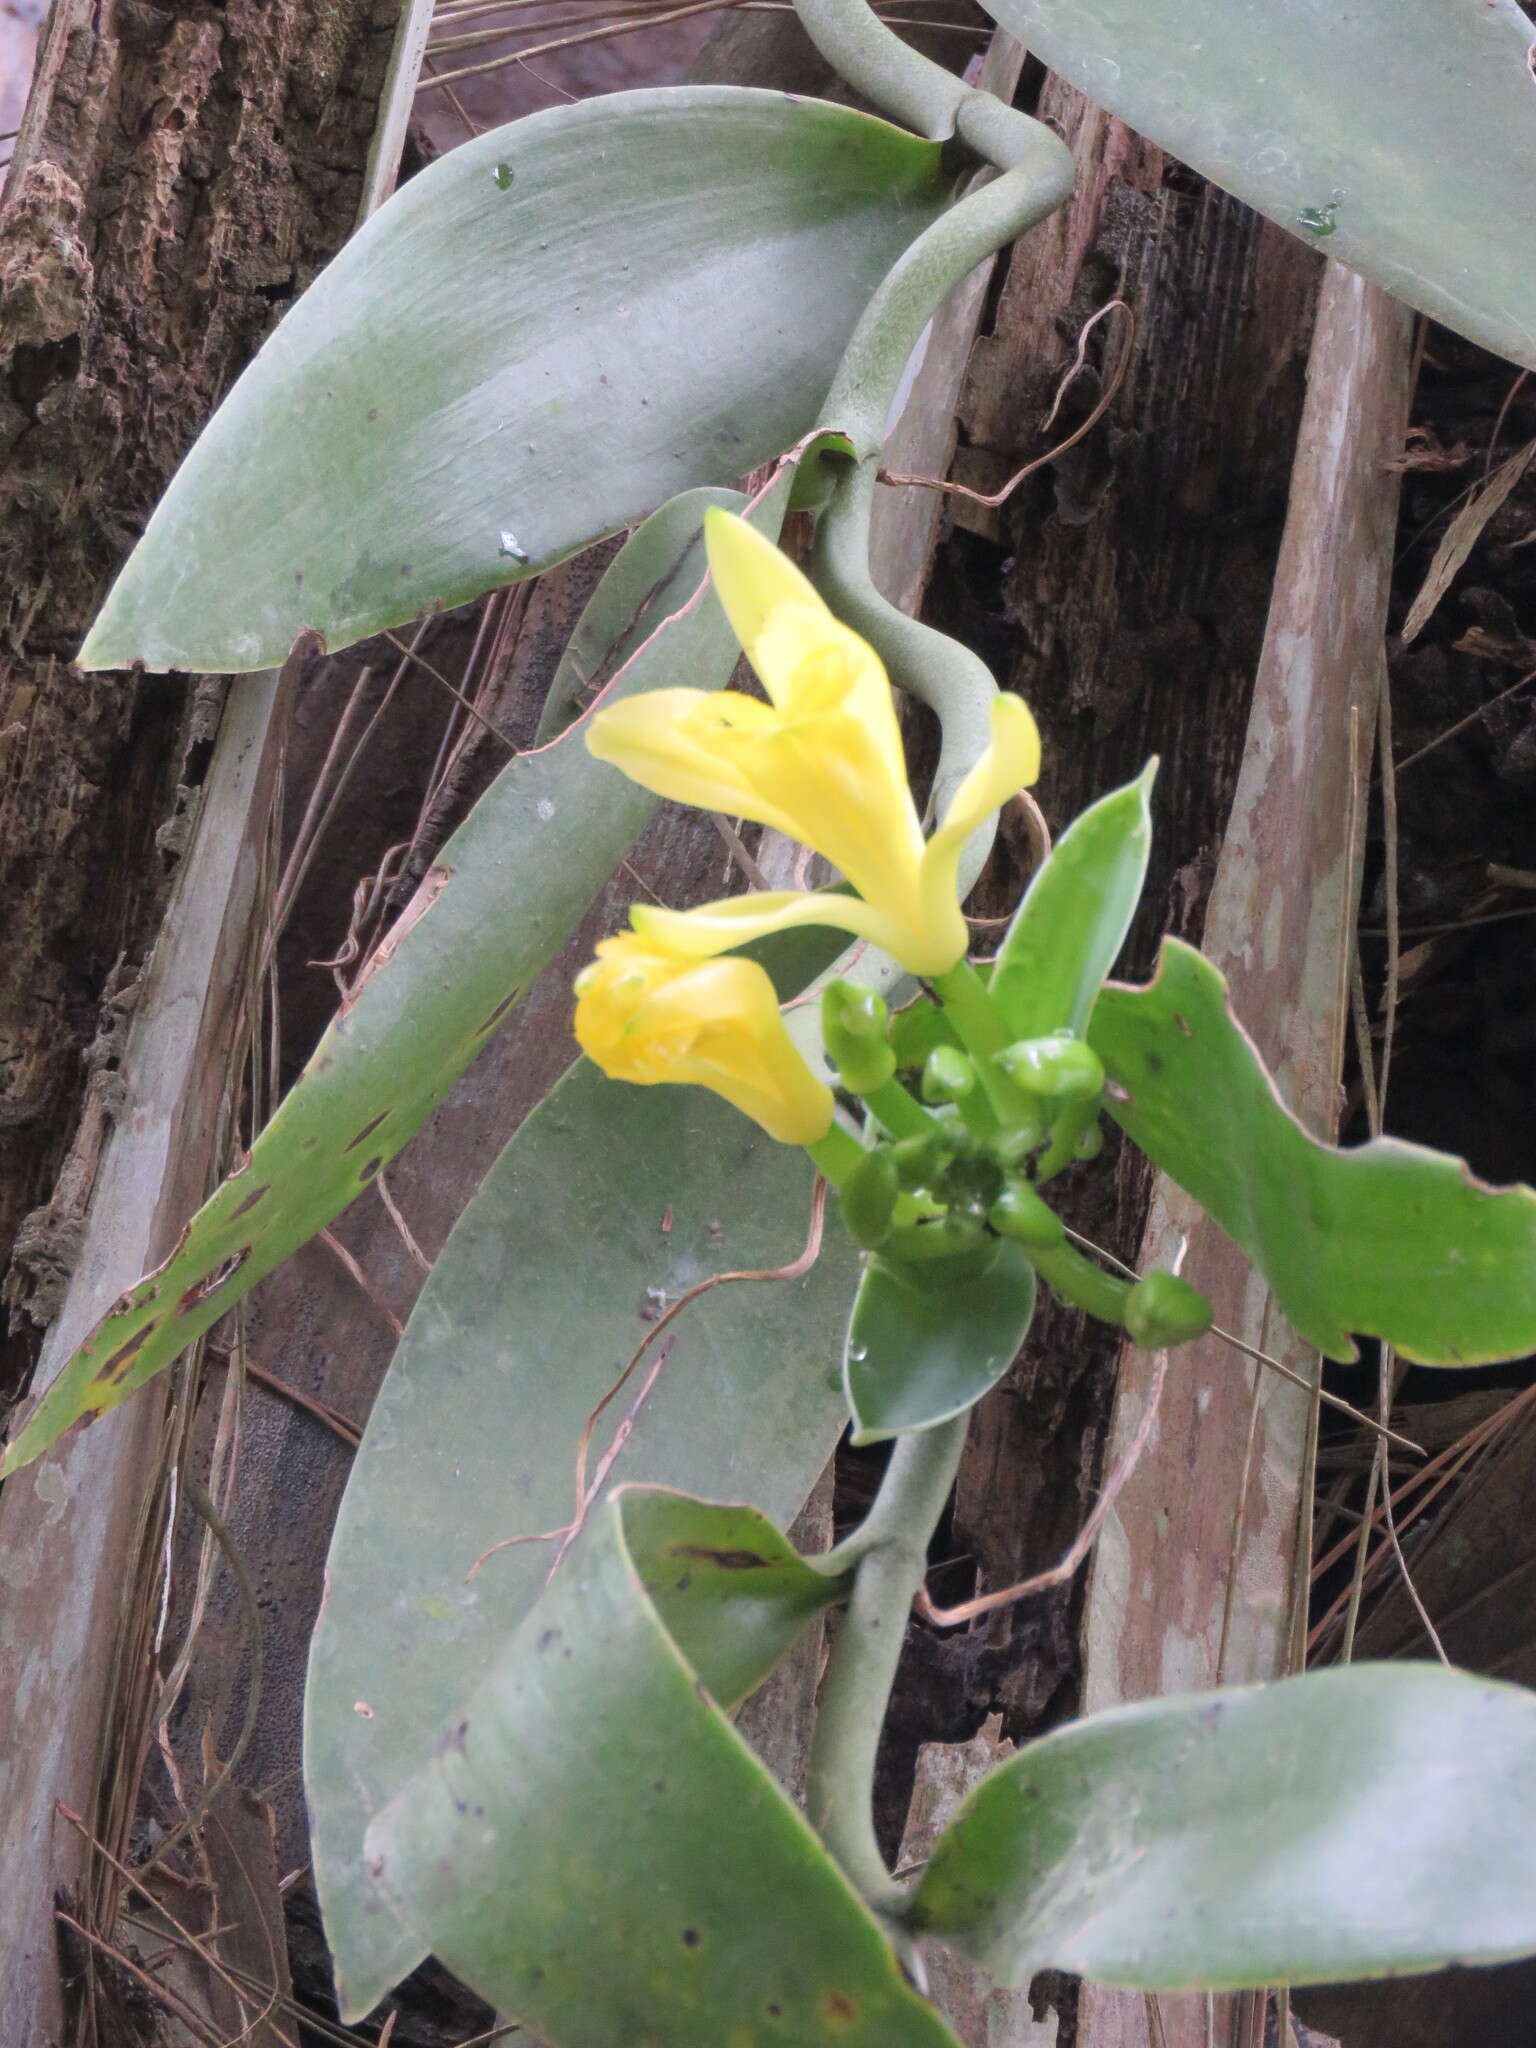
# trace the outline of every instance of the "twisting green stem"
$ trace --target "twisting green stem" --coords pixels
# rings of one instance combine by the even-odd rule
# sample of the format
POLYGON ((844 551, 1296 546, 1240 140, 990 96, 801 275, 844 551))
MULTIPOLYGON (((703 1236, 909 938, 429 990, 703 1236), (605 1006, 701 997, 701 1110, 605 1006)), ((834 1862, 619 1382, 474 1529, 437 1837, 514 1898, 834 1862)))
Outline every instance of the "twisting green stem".
POLYGON ((969 90, 962 81, 906 44, 860 0, 796 0, 796 11, 813 45, 839 75, 885 114, 932 139, 943 139, 953 132, 957 107, 969 90))
MULTIPOLYGON (((811 573, 842 618, 876 648, 896 682, 937 714, 943 736, 932 801, 938 815, 989 742, 994 679, 976 655, 898 611, 873 587, 868 560, 870 517, 888 418, 914 347, 945 298, 980 262, 1051 212, 1071 194, 1071 153, 1045 126, 956 80, 909 48, 860 0, 796 0, 808 35, 839 72, 883 110, 937 139, 951 135, 1004 172, 968 194, 918 238, 879 287, 854 332, 823 413, 823 425, 854 448, 820 521, 811 573)), ((895 965, 875 955, 832 969, 873 986, 892 987, 897 979, 895 965)), ((992 831, 983 827, 967 844, 960 863, 960 894, 968 893, 990 850, 992 831)), ((803 1009, 790 1018, 791 1035, 813 1054, 820 1020, 803 1009)))
MULTIPOLYGON (((895 682, 936 714, 940 725, 940 755, 934 778, 933 807, 941 815, 957 787, 990 743, 990 704, 997 686, 985 664, 968 648, 901 612, 875 589, 869 570, 869 535, 878 466, 877 455, 844 475, 819 522, 810 570, 835 613, 875 648, 895 682)), ((967 848, 962 861, 961 887, 970 888, 991 843, 991 831, 982 831, 967 848)))
POLYGON ((968 1415, 898 1439, 874 1505, 861 1528, 821 1562, 828 1571, 855 1570, 852 1594, 827 1667, 809 1762, 807 1805, 809 1817, 845 1874, 876 1909, 896 1909, 903 1895, 882 1858, 873 1827, 872 1792, 877 1748, 911 1605, 925 1578, 928 1543, 947 1502, 965 1439, 968 1415))
MULTIPOLYGON (((1014 141, 1018 160, 999 176, 967 193, 912 243, 882 281, 855 329, 823 408, 822 423, 828 431, 847 436, 860 460, 879 454, 884 442, 889 411, 908 361, 927 324, 948 296, 982 261, 1044 219, 1071 195, 1073 166, 1070 153, 1052 130, 982 94, 1018 131, 1014 141)), ((985 133, 995 121, 974 121, 968 124, 985 133)))

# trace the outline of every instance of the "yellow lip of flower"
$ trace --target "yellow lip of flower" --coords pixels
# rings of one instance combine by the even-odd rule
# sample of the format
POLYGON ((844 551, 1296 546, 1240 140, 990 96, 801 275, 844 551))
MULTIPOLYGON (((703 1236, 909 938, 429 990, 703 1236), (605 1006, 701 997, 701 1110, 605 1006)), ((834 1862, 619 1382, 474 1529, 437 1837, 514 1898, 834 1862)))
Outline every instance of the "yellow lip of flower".
POLYGON ((743 519, 713 508, 705 520, 706 546, 717 593, 771 700, 768 705, 740 693, 669 689, 629 698, 597 714, 587 729, 589 750, 661 796, 768 824, 822 854, 853 885, 858 897, 792 892, 736 899, 679 915, 637 910, 634 923, 654 941, 699 959, 792 924, 823 922, 868 937, 916 973, 941 973, 963 956, 968 938, 954 889, 960 854, 973 829, 1039 770, 1039 735, 1022 700, 1001 696, 993 703, 992 744, 962 784, 939 830, 926 845, 910 791, 889 680, 874 649, 836 619, 801 572, 743 519))
POLYGON ((783 1143, 811 1144, 826 1134, 835 1113, 831 1091, 815 1076, 787 1034, 771 981, 760 965, 743 959, 680 959, 633 931, 599 942, 596 959, 576 979, 575 1035, 584 1052, 610 1077, 645 1085, 667 1082, 698 1084, 718 1093, 783 1143))

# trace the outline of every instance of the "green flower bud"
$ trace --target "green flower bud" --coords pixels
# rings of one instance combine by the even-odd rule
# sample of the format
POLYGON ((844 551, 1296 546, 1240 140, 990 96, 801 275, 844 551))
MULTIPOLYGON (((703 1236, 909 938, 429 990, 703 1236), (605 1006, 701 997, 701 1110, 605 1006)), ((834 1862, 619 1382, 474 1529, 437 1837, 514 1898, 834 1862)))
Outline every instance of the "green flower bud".
POLYGON ((833 981, 822 991, 821 1014, 824 1043, 844 1086, 854 1094, 866 1095, 890 1081, 896 1069, 896 1058, 886 1038, 889 1015, 886 1003, 876 992, 844 981, 833 981))
POLYGON ((854 1242, 867 1249, 875 1249, 889 1237, 893 1215, 900 1190, 897 1168, 889 1150, 883 1148, 865 1153, 839 1189, 839 1198, 845 1224, 854 1242))
POLYGON ((1213 1313, 1209 1300, 1182 1277, 1168 1271, 1156 1270, 1145 1275, 1130 1288, 1123 1311, 1124 1325, 1134 1344, 1150 1349, 1167 1348, 1203 1335, 1211 1326, 1213 1313))
POLYGON ((1087 1101, 1096 1098, 1102 1091, 1106 1080, 1101 1060, 1084 1041, 1068 1037, 1044 1037, 1017 1041, 995 1056, 998 1067, 1027 1092, 1053 1100, 1087 1101))
POLYGON ((1028 1182, 1014 1179, 1008 1183, 988 1213, 988 1221, 999 1235, 1012 1239, 1029 1249, 1048 1250, 1062 1243, 1065 1235, 1064 1224, 1028 1182))
POLYGON ((928 1055, 922 1076, 921 1091, 924 1101, 930 1104, 959 1103, 972 1094, 978 1086, 978 1078, 973 1064, 963 1052, 948 1046, 938 1046, 928 1055))

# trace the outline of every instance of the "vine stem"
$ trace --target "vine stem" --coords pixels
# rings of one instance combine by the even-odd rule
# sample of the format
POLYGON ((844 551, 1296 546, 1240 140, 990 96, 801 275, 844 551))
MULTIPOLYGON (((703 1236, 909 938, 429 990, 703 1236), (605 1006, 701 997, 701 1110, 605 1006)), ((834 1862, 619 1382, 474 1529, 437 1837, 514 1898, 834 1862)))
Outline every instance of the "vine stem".
POLYGON ((912 1603, 925 1582, 928 1543, 947 1502, 964 1444, 969 1414, 898 1439, 875 1501, 862 1526, 820 1562, 830 1574, 854 1569, 853 1589, 826 1669, 809 1761, 807 1813, 835 1861, 876 1911, 894 1916, 905 1896, 882 1857, 874 1831, 872 1801, 876 1753, 912 1603))

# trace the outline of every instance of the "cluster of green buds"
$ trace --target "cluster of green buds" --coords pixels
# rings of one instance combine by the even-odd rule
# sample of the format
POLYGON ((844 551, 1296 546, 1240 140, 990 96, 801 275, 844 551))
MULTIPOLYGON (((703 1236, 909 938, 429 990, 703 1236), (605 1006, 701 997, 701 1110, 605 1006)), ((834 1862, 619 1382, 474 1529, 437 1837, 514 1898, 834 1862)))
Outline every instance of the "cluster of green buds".
POLYGON ((859 1245, 901 1265, 954 1260, 957 1283, 968 1265, 989 1257, 999 1238, 1014 1241, 1053 1291, 1095 1316, 1123 1327, 1136 1344, 1161 1349, 1200 1336, 1211 1326, 1211 1307, 1206 1297, 1174 1272, 1154 1271, 1133 1282, 1109 1272, 1079 1251, 1040 1189, 1073 1160, 1094 1157, 1104 1142, 1100 1116, 1107 1080, 1092 1047, 1068 1033, 1021 1040, 981 1053, 964 1043, 945 1007, 924 999, 892 1016, 878 992, 836 980, 822 992, 822 1037, 846 1106, 862 1105, 863 1135, 856 1159, 844 1148, 832 1168, 847 1229, 859 1245))

